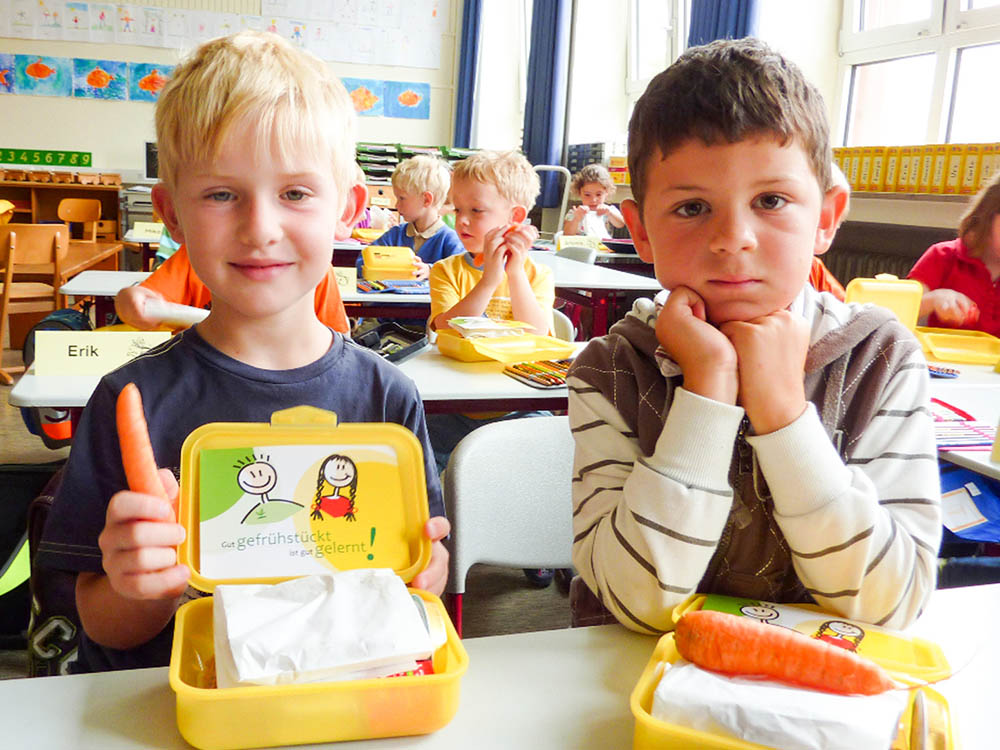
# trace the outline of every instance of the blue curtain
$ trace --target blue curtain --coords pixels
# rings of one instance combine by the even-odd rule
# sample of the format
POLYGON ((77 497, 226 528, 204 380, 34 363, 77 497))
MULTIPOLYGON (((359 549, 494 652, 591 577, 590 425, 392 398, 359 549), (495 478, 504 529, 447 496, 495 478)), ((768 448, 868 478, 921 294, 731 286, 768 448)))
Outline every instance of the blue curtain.
POLYGON ((453 146, 463 148, 470 148, 473 107, 473 100, 475 95, 481 16, 481 0, 464 0, 460 44, 460 58, 456 96, 454 140, 453 146))
MULTIPOLYGON (((556 165, 561 163, 565 128, 572 7, 572 0, 534 0, 533 6, 529 61, 527 76, 527 91, 522 148, 529 161, 535 165, 543 164, 556 165)), ((541 206, 556 206, 560 204, 559 176, 555 173, 541 174, 542 192, 537 204, 541 206)))
POLYGON ((703 44, 719 39, 737 39, 757 34, 758 0, 692 0, 688 43, 689 47, 703 44))

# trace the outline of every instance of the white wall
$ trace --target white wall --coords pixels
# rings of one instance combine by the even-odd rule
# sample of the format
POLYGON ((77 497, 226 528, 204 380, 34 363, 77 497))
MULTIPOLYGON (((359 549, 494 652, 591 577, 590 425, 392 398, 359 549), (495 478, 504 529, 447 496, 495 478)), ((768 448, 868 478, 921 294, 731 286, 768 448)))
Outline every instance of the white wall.
MULTIPOLYGON (((144 142, 154 140, 153 103, 119 102, 59 97, 0 95, 0 144, 7 148, 89 151, 93 153, 93 169, 123 173, 127 179, 142 174, 144 142)), ((339 76, 431 83, 431 115, 429 120, 412 120, 392 118, 359 118, 358 139, 379 142, 402 142, 417 145, 436 145, 451 144, 454 116, 455 55, 456 29, 460 28, 461 0, 452 0, 449 4, 450 17, 442 38, 441 67, 437 70, 388 66, 369 66, 331 62, 331 66, 339 76)), ((1 38, 0 50, 8 53, 176 64, 179 57, 178 51, 147 47, 1 38)))

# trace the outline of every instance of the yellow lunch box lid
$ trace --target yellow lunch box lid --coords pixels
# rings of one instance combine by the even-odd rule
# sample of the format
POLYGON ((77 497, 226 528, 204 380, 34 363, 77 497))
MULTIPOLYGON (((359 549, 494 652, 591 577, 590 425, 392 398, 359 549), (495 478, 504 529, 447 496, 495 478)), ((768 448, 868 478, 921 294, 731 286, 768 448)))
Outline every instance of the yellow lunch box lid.
POLYGON ((427 565, 432 547, 423 530, 429 517, 422 446, 410 430, 393 423, 338 423, 335 413, 307 405, 274 412, 269 423, 208 423, 193 431, 183 443, 178 517, 189 533, 179 549, 179 561, 190 568, 192 586, 209 593, 219 584, 275 583, 300 576, 366 567, 391 568, 407 583, 427 565))
POLYGON ((978 330, 917 327, 915 333, 929 359, 945 362, 971 364, 1000 365, 1000 339, 990 334, 978 330))
POLYGON ((912 331, 916 328, 923 288, 919 281, 908 279, 900 279, 890 274, 880 274, 873 278, 859 277, 851 280, 846 287, 845 301, 849 303, 871 303, 885 307, 895 313, 900 322, 912 331))
POLYGON ((362 250, 362 277, 367 280, 375 280, 384 279, 389 280, 413 278, 415 256, 411 248, 402 246, 370 245, 362 250))
POLYGON ((514 336, 484 337, 463 337, 459 332, 449 329, 442 329, 437 332, 437 345, 440 352, 444 355, 461 361, 470 362, 494 360, 506 364, 513 364, 567 358, 575 351, 575 344, 552 337, 533 334, 525 334, 514 336))
POLYGON ((387 230, 383 228, 363 227, 355 227, 352 231, 351 237, 366 242, 372 242, 380 237, 387 230))

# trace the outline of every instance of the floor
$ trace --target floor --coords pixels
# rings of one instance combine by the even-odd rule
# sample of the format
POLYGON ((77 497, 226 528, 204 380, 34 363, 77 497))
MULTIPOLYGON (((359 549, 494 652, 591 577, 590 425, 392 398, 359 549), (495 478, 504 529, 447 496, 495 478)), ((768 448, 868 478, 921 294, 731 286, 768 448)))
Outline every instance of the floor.
MULTIPOLYGON (((464 604, 464 623, 465 637, 473 637, 569 627, 570 619, 567 595, 554 584, 544 589, 532 588, 522 571, 477 565, 468 574, 464 604)), ((47 463, 67 456, 69 449, 51 450, 45 447, 39 438, 27 432, 18 410, 8 404, 9 387, 0 386, 0 463, 47 463)), ((27 676, 27 654, 24 648, 3 649, 10 644, 0 644, 0 679, 27 676)), ((8 349, 3 352, 3 363, 8 366, 20 360, 20 353, 8 349)))

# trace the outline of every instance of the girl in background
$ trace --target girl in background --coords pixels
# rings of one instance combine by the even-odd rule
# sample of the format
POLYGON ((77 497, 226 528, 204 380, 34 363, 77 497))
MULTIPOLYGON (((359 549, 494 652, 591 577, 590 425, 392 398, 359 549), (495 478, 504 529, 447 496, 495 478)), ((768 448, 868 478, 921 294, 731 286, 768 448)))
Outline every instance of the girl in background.
POLYGON ((1000 337, 1000 208, 1000 171, 970 202, 970 207, 960 220, 957 239, 932 245, 915 264, 907 277, 920 281, 924 289, 919 315, 929 326, 979 330, 1000 337))
POLYGON ((589 164, 573 177, 571 188, 581 199, 581 205, 571 208, 565 217, 563 229, 563 235, 592 235, 604 239, 611 238, 611 228, 620 228, 624 226, 624 220, 618 208, 605 202, 615 192, 615 186, 607 169, 599 164, 589 164))

